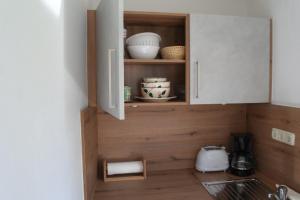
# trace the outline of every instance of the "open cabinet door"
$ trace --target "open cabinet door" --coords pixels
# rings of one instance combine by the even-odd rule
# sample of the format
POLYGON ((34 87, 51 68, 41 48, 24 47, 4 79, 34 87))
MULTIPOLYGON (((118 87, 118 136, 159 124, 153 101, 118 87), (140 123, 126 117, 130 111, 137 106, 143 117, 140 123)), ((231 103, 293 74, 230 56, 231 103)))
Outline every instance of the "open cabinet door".
POLYGON ((101 0, 96 12, 97 40, 97 75, 98 79, 97 86, 97 103, 102 109, 118 119, 123 120, 124 118, 124 59, 123 55, 124 53, 123 30, 123 0, 101 0))

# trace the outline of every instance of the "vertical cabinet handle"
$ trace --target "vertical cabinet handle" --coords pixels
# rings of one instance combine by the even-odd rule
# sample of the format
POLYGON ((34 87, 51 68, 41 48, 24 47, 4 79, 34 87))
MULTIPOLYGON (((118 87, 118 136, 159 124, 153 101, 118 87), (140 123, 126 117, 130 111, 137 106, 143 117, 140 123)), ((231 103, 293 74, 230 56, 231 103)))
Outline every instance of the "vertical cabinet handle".
POLYGON ((199 66, 199 62, 197 59, 196 64, 196 98, 199 98, 199 89, 200 85, 199 87, 200 83, 200 79, 199 81, 200 77, 200 74, 199 76, 200 70, 199 66))
POLYGON ((115 107, 112 102, 112 79, 111 81, 112 77, 112 53, 116 51, 116 49, 108 49, 108 78, 109 92, 108 90, 109 94, 108 93, 109 108, 111 109, 115 108, 115 107))

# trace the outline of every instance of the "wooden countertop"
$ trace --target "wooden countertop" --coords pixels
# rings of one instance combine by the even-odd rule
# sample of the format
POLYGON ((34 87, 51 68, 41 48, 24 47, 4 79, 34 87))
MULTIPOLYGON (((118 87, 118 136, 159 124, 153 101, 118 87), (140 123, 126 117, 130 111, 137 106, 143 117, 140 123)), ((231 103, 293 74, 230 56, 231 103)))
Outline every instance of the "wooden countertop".
MULTIPOLYGON (((94 200, 200 200, 212 200, 212 198, 201 184, 204 181, 216 181, 238 179, 243 179, 243 178, 234 176, 224 172, 212 173, 200 173, 192 169, 185 170, 174 170, 157 172, 151 173, 146 181, 136 181, 118 182, 104 183, 103 181, 99 181, 95 189, 94 200)), ((259 173, 252 177, 256 177, 262 181, 272 189, 274 189, 274 182, 270 179, 259 173)))

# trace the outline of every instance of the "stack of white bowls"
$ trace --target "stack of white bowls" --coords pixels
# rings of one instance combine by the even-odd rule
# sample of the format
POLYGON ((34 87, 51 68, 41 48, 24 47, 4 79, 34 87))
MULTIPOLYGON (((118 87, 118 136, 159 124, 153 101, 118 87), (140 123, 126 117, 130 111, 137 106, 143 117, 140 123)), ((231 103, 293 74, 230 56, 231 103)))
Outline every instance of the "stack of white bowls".
POLYGON ((166 78, 144 78, 142 83, 141 84, 141 92, 143 97, 148 99, 159 98, 165 98, 169 97, 170 91, 170 82, 166 80, 168 79, 166 78))
POLYGON ((126 40, 127 48, 131 57, 134 59, 152 59, 156 58, 160 48, 159 44, 161 40, 161 38, 158 34, 150 32, 144 32, 146 33, 141 33, 133 35, 126 40))

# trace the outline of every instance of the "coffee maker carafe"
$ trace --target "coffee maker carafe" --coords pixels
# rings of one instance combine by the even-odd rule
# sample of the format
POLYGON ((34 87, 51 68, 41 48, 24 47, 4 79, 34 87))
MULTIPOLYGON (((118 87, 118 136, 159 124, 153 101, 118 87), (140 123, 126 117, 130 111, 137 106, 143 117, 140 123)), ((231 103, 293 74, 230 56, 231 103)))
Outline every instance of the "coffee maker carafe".
POLYGON ((231 138, 230 159, 230 172, 235 175, 243 177, 252 175, 254 172, 255 163, 254 156, 252 150, 253 150, 252 143, 252 135, 248 133, 243 133, 245 134, 233 134, 232 133, 231 138))

